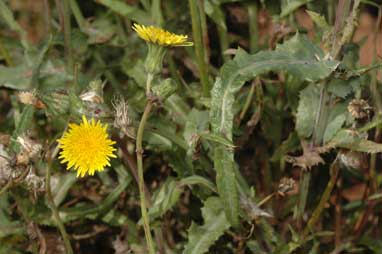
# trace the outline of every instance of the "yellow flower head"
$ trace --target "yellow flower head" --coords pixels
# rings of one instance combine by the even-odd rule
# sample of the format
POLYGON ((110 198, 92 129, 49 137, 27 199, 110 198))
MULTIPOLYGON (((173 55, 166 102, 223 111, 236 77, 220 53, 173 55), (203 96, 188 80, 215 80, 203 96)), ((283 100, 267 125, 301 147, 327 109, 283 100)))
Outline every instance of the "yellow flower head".
POLYGON ((59 157, 61 159, 61 163, 67 163, 67 168, 68 170, 73 167, 77 172, 77 177, 83 177, 87 174, 94 175, 95 171, 103 171, 106 166, 110 166, 109 159, 117 157, 112 153, 116 150, 112 145, 116 143, 108 138, 107 129, 107 125, 102 125, 99 121, 95 122, 95 120, 88 121, 84 115, 83 120, 81 124, 69 124, 69 130, 65 132, 62 138, 58 139, 59 146, 62 150, 59 157))
POLYGON ((147 26, 136 24, 134 24, 132 28, 133 28, 141 38, 150 43, 158 44, 158 45, 166 47, 177 46, 191 46, 194 44, 191 42, 187 42, 188 36, 186 35, 178 35, 157 27, 151 26, 147 26))

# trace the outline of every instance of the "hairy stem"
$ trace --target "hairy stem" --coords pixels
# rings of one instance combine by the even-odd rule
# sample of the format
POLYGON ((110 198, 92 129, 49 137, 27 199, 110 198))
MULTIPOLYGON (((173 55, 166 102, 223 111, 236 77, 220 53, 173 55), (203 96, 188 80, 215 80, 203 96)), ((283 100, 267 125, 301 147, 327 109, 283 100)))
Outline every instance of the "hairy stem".
MULTIPOLYGON (((147 212, 147 202, 145 192, 145 188, 143 166, 143 146, 142 148, 143 135, 146 123, 150 113, 153 105, 152 101, 148 100, 138 128, 136 140, 136 153, 137 159, 138 181, 140 197, 140 204, 142 217, 143 221, 145 236, 148 248, 150 254, 155 254, 155 250, 150 227, 149 220, 147 212)), ((150 73, 147 80, 147 88, 150 89, 152 79, 152 75, 150 73)))

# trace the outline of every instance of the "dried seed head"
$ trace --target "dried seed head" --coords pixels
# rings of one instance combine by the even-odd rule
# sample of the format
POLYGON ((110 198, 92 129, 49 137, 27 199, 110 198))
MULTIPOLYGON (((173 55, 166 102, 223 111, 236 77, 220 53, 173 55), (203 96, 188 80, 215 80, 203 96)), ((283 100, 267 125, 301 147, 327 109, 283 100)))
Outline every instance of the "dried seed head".
POLYGON ((132 120, 129 115, 130 115, 129 110, 129 106, 127 102, 123 97, 119 97, 114 100, 113 104, 115 116, 114 121, 114 126, 117 128, 121 129, 124 134, 131 138, 135 139, 135 133, 133 128, 132 127, 132 120))
POLYGON ((37 142, 38 141, 33 140, 29 137, 26 135, 22 135, 18 137, 17 138, 17 142, 19 142, 22 147, 22 149, 30 155, 30 157, 33 157, 37 155, 42 149, 42 145, 37 142))
POLYGON ((37 156, 42 149, 42 145, 32 139, 26 135, 22 135, 18 137, 17 136, 17 141, 21 146, 21 151, 16 156, 18 165, 27 165, 32 158, 37 156))
POLYGON ((282 196, 283 196, 288 192, 294 189, 295 185, 295 181, 291 178, 290 178, 285 177, 280 180, 278 188, 278 194, 282 196))
POLYGON ((32 167, 29 168, 29 172, 28 174, 24 180, 28 188, 34 192, 39 192, 44 191, 45 187, 45 181, 44 177, 37 176, 35 173, 34 171, 33 173, 32 167))
POLYGON ((34 91, 22 91, 17 94, 19 101, 24 104, 33 105, 36 103, 37 99, 37 98, 34 91))
POLYGON ((347 108, 351 115, 356 119, 362 119, 368 117, 372 109, 366 101, 362 99, 353 99, 349 104, 347 108))
POLYGON ((91 81, 89 85, 89 90, 81 94, 80 97, 81 100, 84 101, 100 104, 101 103, 103 103, 103 88, 106 82, 102 82, 101 80, 94 80, 96 81, 91 81))
POLYGON ((45 104, 39 99, 38 98, 36 94, 36 91, 22 91, 17 94, 19 101, 24 104, 28 105, 32 105, 37 108, 40 109, 45 108, 45 104))

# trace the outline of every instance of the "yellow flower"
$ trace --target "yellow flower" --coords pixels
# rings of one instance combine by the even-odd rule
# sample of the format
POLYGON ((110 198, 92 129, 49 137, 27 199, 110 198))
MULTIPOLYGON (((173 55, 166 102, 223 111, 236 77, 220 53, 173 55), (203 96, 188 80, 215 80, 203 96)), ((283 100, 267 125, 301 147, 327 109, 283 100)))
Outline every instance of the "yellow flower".
POLYGON ((87 174, 94 175, 95 171, 103 171, 106 166, 110 166, 109 159, 117 157, 112 153, 116 150, 112 145, 116 143, 108 138, 107 129, 107 125, 102 125, 99 121, 95 122, 95 120, 88 121, 84 115, 81 124, 69 124, 69 130, 65 132, 62 138, 58 139, 59 146, 62 150, 59 157, 61 159, 61 163, 67 163, 67 169, 74 168, 77 172, 77 177, 83 177, 87 174))
POLYGON ((133 28, 141 38, 150 43, 158 44, 158 45, 166 47, 169 46, 191 46, 194 44, 191 42, 187 42, 188 36, 186 35, 178 35, 165 30, 158 27, 151 26, 147 26, 136 24, 134 24, 132 28, 133 28))

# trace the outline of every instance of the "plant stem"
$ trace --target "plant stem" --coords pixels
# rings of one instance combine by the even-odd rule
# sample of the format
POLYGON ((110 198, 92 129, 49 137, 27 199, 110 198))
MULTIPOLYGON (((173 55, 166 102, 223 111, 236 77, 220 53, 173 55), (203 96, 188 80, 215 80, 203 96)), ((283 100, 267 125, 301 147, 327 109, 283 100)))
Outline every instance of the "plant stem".
POLYGON ((198 0, 197 4, 198 4, 199 15, 200 19, 200 23, 202 36, 202 40, 204 55, 204 61, 208 66, 210 53, 209 42, 209 38, 208 34, 207 21, 204 6, 204 0, 198 0))
POLYGON ((331 166, 330 169, 331 173, 331 177, 319 202, 307 224, 307 225, 303 231, 303 238, 304 238, 309 234, 310 230, 314 227, 318 220, 322 212, 325 207, 325 205, 329 199, 334 186, 335 186, 338 174, 340 169, 338 165, 336 159, 331 166))
POLYGON ((149 99, 149 97, 151 93, 151 86, 154 76, 153 74, 149 73, 147 74, 146 89, 146 95, 149 99))
POLYGON ((258 15, 258 9, 257 2, 253 2, 253 3, 248 4, 247 11, 248 9, 249 21, 249 26, 250 46, 250 51, 252 54, 256 52, 258 49, 258 41, 259 35, 257 19, 258 15))
POLYGON ((197 3, 198 0, 189 0, 189 6, 192 22, 193 39, 195 44, 195 48, 197 61, 203 93, 203 96, 208 97, 209 97, 210 89, 208 79, 208 74, 207 65, 206 67, 203 45, 201 26, 200 16, 198 12, 197 3))
MULTIPOLYGON (((153 105, 152 101, 148 100, 138 128, 136 142, 137 167, 138 173, 138 181, 140 197, 140 203, 141 211, 144 227, 145 236, 148 248, 150 254, 155 254, 155 250, 150 228, 149 220, 147 212, 147 203, 146 199, 145 190, 143 166, 143 146, 142 148, 143 135, 146 123, 150 113, 153 105)), ((150 88, 153 76, 152 74, 149 74, 147 80, 147 88, 150 88)))
POLYGON ((60 217, 58 209, 54 202, 53 196, 52 195, 50 181, 51 173, 50 169, 51 169, 52 162, 52 158, 51 157, 48 161, 48 165, 46 169, 45 190, 48 203, 53 215, 53 217, 55 221, 63 239, 65 248, 67 254, 72 254, 73 252, 69 238, 64 225, 60 217))
POLYGON ((69 0, 61 0, 62 5, 63 9, 63 20, 64 36, 65 56, 66 56, 67 70, 69 74, 73 74, 74 70, 74 65, 72 48, 71 43, 71 13, 69 0))

